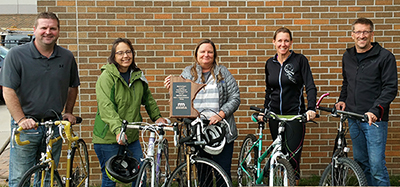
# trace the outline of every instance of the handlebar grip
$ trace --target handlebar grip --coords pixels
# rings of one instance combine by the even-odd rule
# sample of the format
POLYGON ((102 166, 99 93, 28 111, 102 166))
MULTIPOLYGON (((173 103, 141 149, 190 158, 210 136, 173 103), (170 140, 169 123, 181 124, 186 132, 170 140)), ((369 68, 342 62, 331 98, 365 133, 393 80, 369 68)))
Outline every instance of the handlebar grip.
POLYGON ((319 106, 317 109, 328 112, 333 113, 335 112, 335 108, 333 106, 332 108, 324 107, 319 106))
POLYGON ((22 129, 22 127, 20 127, 17 129, 18 133, 17 131, 15 135, 15 140, 17 144, 21 146, 26 145, 31 143, 29 142, 31 141, 27 140, 21 142, 20 138, 20 134, 19 131, 22 131, 19 129, 22 129))
POLYGON ((191 136, 187 136, 187 137, 182 138, 179 140, 179 144, 182 144, 190 140, 191 139, 193 138, 191 136))
POLYGON ((72 137, 71 130, 71 123, 69 122, 68 121, 65 125, 64 130, 66 134, 68 140, 71 141, 76 141, 80 138, 78 136, 72 137))
POLYGON ((76 117, 76 122, 77 124, 82 122, 82 118, 80 117, 76 117))
POLYGON ((19 132, 23 130, 24 130, 20 125, 16 130, 15 136, 15 140, 17 144, 21 146, 26 145, 31 143, 29 142, 31 141, 27 140, 21 142, 20 138, 20 134, 19 132))
POLYGON ((264 112, 264 109, 253 106, 250 106, 250 109, 256 111, 260 112, 264 112))

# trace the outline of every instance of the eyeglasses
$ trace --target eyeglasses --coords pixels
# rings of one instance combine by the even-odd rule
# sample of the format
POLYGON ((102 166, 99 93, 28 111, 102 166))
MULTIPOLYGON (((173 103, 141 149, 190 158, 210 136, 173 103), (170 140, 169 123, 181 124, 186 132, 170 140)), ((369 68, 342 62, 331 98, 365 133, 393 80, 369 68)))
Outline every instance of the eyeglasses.
POLYGON ((119 51, 115 52, 116 55, 123 56, 125 54, 129 56, 133 55, 132 54, 132 51, 130 50, 126 50, 128 51, 123 52, 125 51, 119 51))
POLYGON ((361 35, 362 34, 367 35, 373 32, 374 31, 353 31, 353 33, 357 35, 361 35))

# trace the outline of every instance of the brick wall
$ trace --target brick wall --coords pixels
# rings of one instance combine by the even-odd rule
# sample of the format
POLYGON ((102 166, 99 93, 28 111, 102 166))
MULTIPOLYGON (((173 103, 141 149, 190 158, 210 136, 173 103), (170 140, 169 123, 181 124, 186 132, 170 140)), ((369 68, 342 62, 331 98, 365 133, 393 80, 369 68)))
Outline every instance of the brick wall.
MULTIPOLYGON (((169 111, 167 90, 163 86, 164 77, 170 74, 179 75, 184 67, 193 63, 192 52, 197 42, 204 38, 211 38, 217 45, 220 63, 229 68, 239 84, 242 102, 239 109, 235 114, 240 136, 236 142, 232 168, 236 170, 237 158, 241 143, 247 133, 255 133, 256 126, 249 117, 253 112, 248 110, 251 105, 262 107, 265 86, 263 69, 265 61, 276 53, 272 44, 272 34, 278 27, 285 26, 293 31, 294 43, 292 47, 295 52, 304 54, 309 60, 318 90, 318 96, 330 91, 331 96, 323 102, 331 106, 335 103, 339 94, 341 82, 341 58, 345 48, 353 46, 353 42, 350 36, 351 23, 358 17, 369 17, 375 24, 375 39, 384 47, 393 52, 400 63, 400 0, 355 0, 263 1, 225 0, 211 1, 100 1, 37 0, 38 11, 52 11, 58 14, 61 21, 61 36, 58 43, 73 51, 79 65, 81 81, 80 91, 75 111, 85 119, 80 127, 81 135, 88 143, 91 157, 91 181, 98 184, 100 180, 100 170, 91 139, 96 107, 95 84, 100 73, 99 68, 106 63, 106 59, 110 52, 112 41, 118 37, 125 37, 131 40, 137 53, 136 62, 143 71, 149 81, 152 92, 158 103, 163 116, 168 116, 169 111)), ((323 116, 317 120, 318 124, 309 123, 302 153, 302 176, 321 175, 330 158, 337 126, 337 120, 323 116)), ((400 101, 398 96, 392 105, 388 137, 386 159, 390 175, 399 175, 400 150, 400 101)), ((237 172, 232 171, 234 177, 237 172)))

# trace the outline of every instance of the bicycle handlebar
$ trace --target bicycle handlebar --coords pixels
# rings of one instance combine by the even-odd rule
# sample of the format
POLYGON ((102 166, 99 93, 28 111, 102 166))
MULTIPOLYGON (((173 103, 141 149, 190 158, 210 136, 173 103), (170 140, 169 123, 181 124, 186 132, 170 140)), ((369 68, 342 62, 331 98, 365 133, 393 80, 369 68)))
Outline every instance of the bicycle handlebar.
MULTIPOLYGON (((341 114, 354 118, 355 118, 362 121, 363 122, 368 122, 368 115, 364 114, 360 114, 352 112, 340 110, 337 110, 335 106, 334 106, 331 108, 327 107, 323 107, 319 106, 321 102, 324 97, 329 96, 329 93, 324 93, 320 98, 317 103, 316 108, 323 111, 329 112, 334 115, 341 114)), ((376 123, 372 123, 374 126, 379 127, 376 123)))
POLYGON ((151 131, 163 131, 161 130, 168 131, 174 131, 174 144, 176 147, 177 143, 178 129, 177 126, 179 125, 175 122, 171 124, 171 123, 168 119, 169 123, 158 123, 152 124, 145 122, 128 122, 125 120, 123 120, 120 133, 119 140, 125 141, 123 142, 126 143, 123 135, 125 134, 127 128, 128 129, 148 130, 151 131), (169 127, 167 126, 168 124, 169 126, 169 127))
MULTIPOLYGON (((307 121, 307 115, 306 113, 298 115, 296 115, 290 118, 283 118, 273 112, 266 109, 259 108, 254 106, 250 106, 250 109, 255 111, 260 112, 265 114, 263 118, 264 121, 266 121, 271 118, 280 121, 284 121, 289 122, 287 121, 292 121, 296 120, 300 118, 301 121, 307 121)), ((256 118, 253 113, 252 118, 255 118, 256 121, 258 119, 256 118)), ((319 117, 319 115, 315 116, 318 117, 319 117)), ((292 116, 291 114, 290 116, 292 116)), ((253 120, 254 122, 254 119, 253 120)))
MULTIPOLYGON (((65 120, 58 120, 56 121, 37 122, 36 121, 36 126, 51 125, 55 125, 57 126, 61 124, 64 125, 64 131, 69 141, 76 141, 80 138, 77 136, 73 137, 72 134, 71 126, 72 126, 70 122, 65 120)), ((22 127, 19 127, 15 130, 17 131, 12 133, 14 134, 16 143, 21 146, 25 145, 30 144, 30 142, 29 140, 21 141, 20 138, 20 132, 24 130, 22 127)), ((80 117, 76 117, 76 123, 80 123, 82 122, 82 118, 80 117)), ((62 136, 62 134, 59 135, 62 136)))

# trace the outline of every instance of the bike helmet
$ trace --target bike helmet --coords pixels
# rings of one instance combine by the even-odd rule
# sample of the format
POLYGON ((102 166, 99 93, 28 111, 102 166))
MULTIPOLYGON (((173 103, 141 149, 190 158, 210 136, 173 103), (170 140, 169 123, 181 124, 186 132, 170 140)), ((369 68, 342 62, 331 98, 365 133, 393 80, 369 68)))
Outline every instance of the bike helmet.
POLYGON ((115 155, 110 158, 106 163, 105 168, 107 175, 112 181, 119 183, 130 183, 136 180, 137 177, 139 172, 140 163, 134 158, 130 156, 124 155, 115 155))
POLYGON ((226 139, 225 137, 226 131, 225 127, 220 122, 216 124, 206 126, 203 130, 203 135, 204 139, 206 142, 206 144, 203 149, 206 152, 213 155, 217 155, 221 153, 226 143, 226 139))

